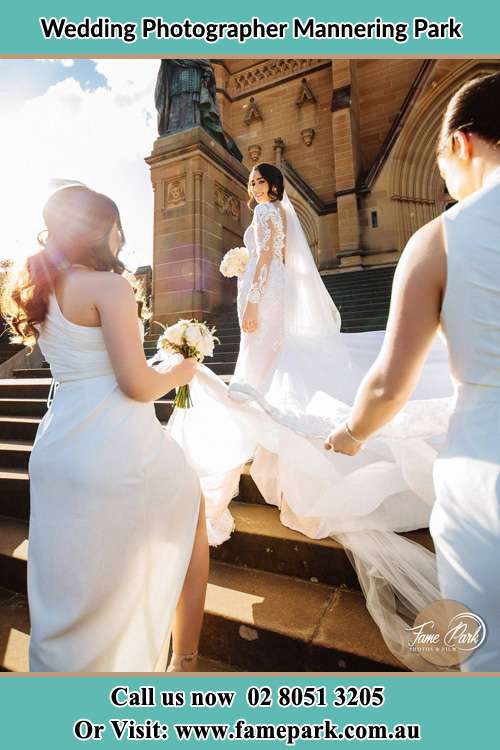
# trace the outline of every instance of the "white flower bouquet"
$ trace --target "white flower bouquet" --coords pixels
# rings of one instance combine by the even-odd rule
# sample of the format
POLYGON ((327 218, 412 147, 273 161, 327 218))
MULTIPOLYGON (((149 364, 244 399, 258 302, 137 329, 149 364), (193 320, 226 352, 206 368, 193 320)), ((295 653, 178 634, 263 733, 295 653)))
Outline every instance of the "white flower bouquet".
MULTIPOLYGON (((214 346, 219 340, 215 335, 216 329, 208 327, 207 323, 201 323, 194 319, 192 320, 182 319, 172 326, 164 328, 164 332, 160 335, 157 345, 159 353, 164 352, 169 355, 175 353, 182 354, 185 358, 194 357, 201 363, 206 356, 213 356, 214 346)), ((175 400, 175 406, 182 408, 191 408, 193 404, 190 393, 189 385, 185 385, 178 388, 175 400)))
POLYGON ((249 258, 249 250, 245 247, 239 247, 229 250, 224 256, 220 265, 220 271, 224 276, 229 278, 235 276, 239 278, 244 274, 249 258))

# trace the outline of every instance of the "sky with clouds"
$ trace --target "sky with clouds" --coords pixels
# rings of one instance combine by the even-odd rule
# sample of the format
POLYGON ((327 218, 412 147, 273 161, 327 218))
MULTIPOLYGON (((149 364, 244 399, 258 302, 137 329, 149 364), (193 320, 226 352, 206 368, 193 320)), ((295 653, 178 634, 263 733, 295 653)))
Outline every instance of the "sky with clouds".
POLYGON ((19 259, 36 249, 36 235, 43 227, 41 209, 47 194, 48 180, 52 178, 76 179, 113 198, 119 207, 127 239, 127 245, 123 256, 129 268, 152 262, 153 196, 148 167, 144 161, 157 135, 154 88, 158 66, 158 60, 2 60, 0 64, 0 207, 2 234, 0 257, 19 259))

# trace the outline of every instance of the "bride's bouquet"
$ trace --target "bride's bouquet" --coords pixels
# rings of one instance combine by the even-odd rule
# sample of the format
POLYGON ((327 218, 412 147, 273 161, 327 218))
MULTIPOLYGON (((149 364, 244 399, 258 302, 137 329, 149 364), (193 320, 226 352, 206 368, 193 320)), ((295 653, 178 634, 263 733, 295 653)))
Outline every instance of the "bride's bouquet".
POLYGON ((244 274, 249 258, 249 250, 245 247, 239 247, 229 250, 224 256, 220 265, 220 272, 226 277, 240 277, 244 274))
MULTIPOLYGON (((163 352, 170 355, 175 353, 182 354, 185 358, 194 357, 198 362, 202 362, 205 356, 213 356, 214 346, 220 340, 214 335, 217 329, 208 327, 206 323, 201 323, 196 320, 181 319, 175 324, 165 328, 158 340, 157 346, 159 353, 163 352)), ((193 406, 189 385, 185 385, 178 388, 175 400, 175 406, 182 408, 189 408, 193 406)))

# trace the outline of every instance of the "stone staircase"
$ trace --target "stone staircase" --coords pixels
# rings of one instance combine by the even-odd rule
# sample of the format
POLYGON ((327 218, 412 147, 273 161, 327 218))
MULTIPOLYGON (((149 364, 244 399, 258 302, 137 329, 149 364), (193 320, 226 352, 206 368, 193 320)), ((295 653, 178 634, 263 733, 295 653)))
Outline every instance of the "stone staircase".
POLYGON ((347 272, 322 275, 325 285, 340 312, 342 319, 342 332, 357 332, 373 330, 385 330, 389 308, 395 266, 385 266, 354 272, 347 272))
MULTIPOLYGON (((342 546, 332 540, 312 540, 281 525, 277 509, 265 504, 249 475, 242 476, 239 495, 231 505, 237 528, 229 541, 211 551, 211 569, 201 647, 203 670, 285 671, 398 670, 403 668, 389 652, 367 611, 355 573, 342 546)), ((45 412, 50 383, 50 372, 46 364, 37 369, 13 371, 14 377, 0 382, 0 670, 27 671, 29 620, 26 596, 26 567, 28 547, 29 483, 27 471, 30 452, 39 422, 45 412)), ((216 324, 222 342, 207 363, 216 373, 227 379, 233 371, 239 344, 239 332, 235 309, 220 316, 216 324)), ((347 316, 349 299, 356 295, 344 279, 348 274, 339 274, 338 278, 326 277, 325 281, 334 294, 342 294, 347 316)), ((171 393, 155 403, 158 419, 166 423, 173 408, 171 393)), ((414 540, 431 548, 429 533, 423 530, 407 535, 414 540)), ((368 271, 377 287, 387 285, 390 274, 368 271)), ((145 342, 146 355, 151 357, 155 350, 155 339, 150 335, 145 342)), ((375 320, 371 309, 363 319, 359 310, 348 321, 375 320)), ((349 274, 360 279, 362 274, 349 274)), ((382 315, 379 305, 376 315, 382 315)))
POLYGON ((9 337, 8 333, 2 326, 0 321, 0 365, 9 359, 23 348, 21 344, 11 344, 9 341, 9 337))

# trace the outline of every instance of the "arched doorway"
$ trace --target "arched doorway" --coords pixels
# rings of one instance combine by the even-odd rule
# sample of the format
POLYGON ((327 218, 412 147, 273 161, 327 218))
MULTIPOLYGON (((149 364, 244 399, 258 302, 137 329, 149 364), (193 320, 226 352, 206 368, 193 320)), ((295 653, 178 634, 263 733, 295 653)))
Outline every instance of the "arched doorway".
POLYGON ((465 82, 477 76, 494 72, 500 68, 500 63, 486 63, 479 60, 472 60, 465 62, 447 75, 428 90, 417 104, 404 126, 388 164, 389 173, 388 180, 389 193, 395 208, 396 233, 398 249, 402 250, 411 235, 423 225, 440 214, 453 203, 439 174, 435 154, 436 144, 442 115, 453 93, 465 82))

